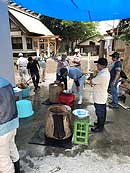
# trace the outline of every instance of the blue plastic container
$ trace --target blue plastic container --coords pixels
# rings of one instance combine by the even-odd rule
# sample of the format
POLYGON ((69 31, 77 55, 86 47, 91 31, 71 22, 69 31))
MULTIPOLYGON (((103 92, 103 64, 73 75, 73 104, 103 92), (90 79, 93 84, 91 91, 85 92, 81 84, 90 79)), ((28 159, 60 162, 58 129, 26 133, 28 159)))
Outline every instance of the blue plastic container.
POLYGON ((22 98, 29 97, 30 93, 30 87, 28 86, 24 89, 22 89, 22 98))
POLYGON ((17 109, 18 113, 18 117, 20 118, 24 118, 32 116, 34 113, 33 109, 32 108, 32 104, 30 100, 18 100, 20 101, 16 101, 17 109))
POLYGON ((89 117, 89 112, 87 110, 83 109, 75 109, 73 112, 73 114, 79 118, 89 117))

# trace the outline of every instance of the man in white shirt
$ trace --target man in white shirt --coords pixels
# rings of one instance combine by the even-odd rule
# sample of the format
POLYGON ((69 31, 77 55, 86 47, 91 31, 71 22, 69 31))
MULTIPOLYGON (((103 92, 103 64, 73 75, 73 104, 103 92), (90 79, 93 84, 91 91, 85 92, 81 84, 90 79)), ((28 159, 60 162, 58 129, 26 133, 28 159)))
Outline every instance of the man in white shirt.
POLYGON ((21 53, 19 53, 18 57, 19 55, 19 59, 18 59, 16 64, 17 66, 18 71, 19 69, 19 73, 21 80, 21 82, 25 82, 27 79, 28 74, 27 69, 28 60, 24 57, 23 58, 23 54, 21 53))
POLYGON ((97 63, 97 68, 99 72, 95 78, 91 79, 91 82, 90 82, 93 87, 93 91, 94 101, 95 110, 97 118, 97 123, 94 123, 95 127, 90 129, 94 132, 99 132, 103 130, 104 129, 104 125, 106 118, 106 105, 108 94, 107 92, 110 79, 110 74, 107 67, 108 64, 107 59, 103 58, 99 58, 99 60, 94 62, 97 63))

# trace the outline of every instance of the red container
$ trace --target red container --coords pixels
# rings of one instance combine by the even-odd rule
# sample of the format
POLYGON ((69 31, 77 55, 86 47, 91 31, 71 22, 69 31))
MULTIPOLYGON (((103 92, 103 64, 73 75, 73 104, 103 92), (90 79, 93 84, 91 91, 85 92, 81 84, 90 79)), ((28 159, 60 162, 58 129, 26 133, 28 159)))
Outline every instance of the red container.
POLYGON ((74 94, 70 93, 69 94, 61 93, 58 98, 58 103, 61 104, 66 104, 64 105, 72 106, 75 99, 75 98, 74 94))

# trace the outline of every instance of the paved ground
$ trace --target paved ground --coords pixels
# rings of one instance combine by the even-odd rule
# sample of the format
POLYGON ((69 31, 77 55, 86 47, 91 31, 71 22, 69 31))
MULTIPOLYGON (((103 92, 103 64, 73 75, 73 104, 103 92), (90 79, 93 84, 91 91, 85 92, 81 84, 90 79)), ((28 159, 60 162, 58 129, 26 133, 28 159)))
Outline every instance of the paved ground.
MULTIPOLYGON (((20 127, 18 130, 16 141, 19 149, 21 161, 21 172, 24 173, 78 173, 125 173, 130 173, 130 116, 130 112, 125 110, 121 108, 117 110, 113 110, 108 108, 107 119, 104 132, 95 134, 89 133, 89 146, 73 145, 73 149, 66 149, 47 146, 43 146, 31 144, 29 144, 30 139, 35 133, 40 125, 44 123, 45 117, 47 113, 48 106, 41 103, 48 98, 48 84, 54 80, 55 73, 49 73, 46 77, 46 83, 42 84, 40 90, 34 95, 33 90, 31 93, 32 96, 30 98, 32 101, 35 114, 31 118, 20 119, 20 127)), ((92 123, 95 119, 95 115, 92 98, 92 87, 86 86, 84 90, 84 103, 82 107, 90 111, 90 119, 92 123)), ((127 97, 127 103, 130 107, 130 99, 127 97)))

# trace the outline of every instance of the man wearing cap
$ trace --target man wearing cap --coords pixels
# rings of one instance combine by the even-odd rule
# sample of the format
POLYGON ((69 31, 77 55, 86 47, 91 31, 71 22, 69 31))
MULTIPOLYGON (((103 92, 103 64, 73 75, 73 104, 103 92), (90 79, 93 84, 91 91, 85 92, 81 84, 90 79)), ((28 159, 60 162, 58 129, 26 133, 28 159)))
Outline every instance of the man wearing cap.
POLYGON ((76 67, 69 67, 67 68, 62 68, 60 69, 60 73, 61 77, 65 77, 70 76, 68 77, 74 80, 74 82, 72 88, 72 92, 74 93, 78 93, 79 97, 79 99, 78 104, 82 104, 83 96, 83 89, 84 85, 85 77, 84 73, 78 68, 76 67))
POLYGON ((74 62, 74 66, 79 68, 80 70, 81 61, 80 63, 81 59, 80 51, 77 47, 74 52, 75 52, 74 57, 72 61, 73 64, 74 62))
POLYGON ((110 79, 110 86, 112 97, 112 102, 109 106, 112 108, 118 108, 118 99, 117 86, 119 81, 120 75, 121 69, 122 71, 122 66, 120 60, 120 54, 117 52, 115 52, 111 55, 110 55, 112 58, 113 62, 112 67, 110 71, 111 78, 110 79))
POLYGON ((16 64, 17 66, 18 71, 19 69, 19 73, 21 80, 21 82, 25 82, 28 75, 27 68, 28 61, 25 57, 24 58, 22 53, 21 53, 19 53, 18 57, 19 55, 19 57, 16 64))
POLYGON ((60 74, 60 69, 66 67, 70 66, 69 65, 69 63, 67 59, 67 55, 65 52, 63 55, 62 53, 60 60, 58 57, 54 56, 52 57, 55 62, 56 60, 57 64, 56 79, 57 80, 61 82, 64 82, 65 88, 66 91, 67 89, 67 77, 64 76, 63 78, 60 74))
POLYGON ((94 132, 99 132, 103 130, 104 129, 104 125, 106 118, 106 105, 108 94, 107 92, 109 84, 110 78, 110 74, 107 67, 108 64, 107 59, 103 58, 99 58, 99 60, 94 62, 97 63, 97 70, 99 71, 96 77, 90 80, 91 87, 92 85, 93 87, 93 94, 95 110, 97 118, 97 124, 96 122, 94 123, 95 127, 90 129, 94 132))
POLYGON ((16 106, 15 96, 14 94, 12 85, 5 79, 1 77, 0 78, 0 173, 20 173, 19 152, 18 154, 18 151, 15 142, 16 129, 19 127, 19 121, 16 106))
POLYGON ((45 77, 46 65, 46 61, 47 57, 45 53, 43 52, 41 52, 41 54, 37 59, 40 67, 39 72, 40 70, 40 80, 41 82, 45 82, 45 77))

